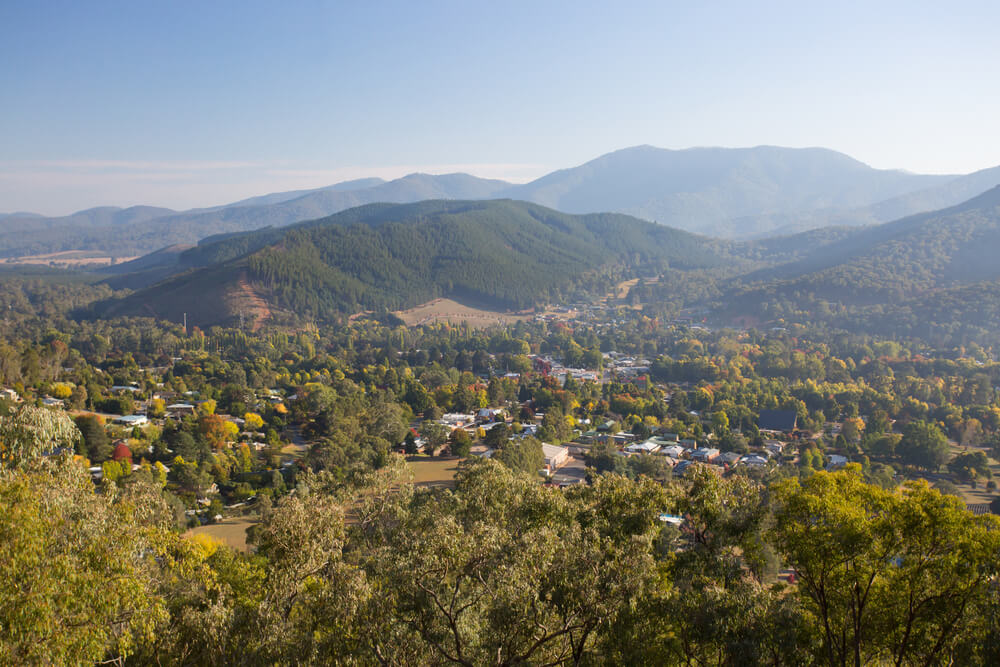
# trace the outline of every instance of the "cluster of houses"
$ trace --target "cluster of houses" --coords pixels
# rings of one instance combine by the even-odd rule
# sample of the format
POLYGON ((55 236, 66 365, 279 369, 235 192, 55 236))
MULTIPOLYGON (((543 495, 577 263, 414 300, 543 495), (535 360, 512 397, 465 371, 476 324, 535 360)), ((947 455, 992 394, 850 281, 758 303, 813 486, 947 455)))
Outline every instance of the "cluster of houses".
POLYGON ((764 467, 777 455, 781 453, 784 443, 770 440, 763 450, 754 453, 742 454, 735 452, 722 452, 716 447, 699 447, 695 440, 681 439, 677 434, 665 433, 647 439, 641 442, 633 442, 623 447, 622 452, 625 456, 636 455, 661 455, 673 469, 675 475, 682 475, 689 466, 696 462, 715 466, 719 471, 739 465, 755 467, 764 467))

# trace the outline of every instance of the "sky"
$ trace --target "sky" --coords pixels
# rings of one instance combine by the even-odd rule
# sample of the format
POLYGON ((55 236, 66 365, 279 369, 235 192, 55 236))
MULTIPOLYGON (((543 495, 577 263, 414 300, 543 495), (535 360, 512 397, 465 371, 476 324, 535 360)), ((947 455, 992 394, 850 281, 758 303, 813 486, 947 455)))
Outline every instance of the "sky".
POLYGON ((1000 3, 990 2, 675 2, 664 0, 645 2, 434 2, 287 2, 223 1, 77 2, 3 0, 0 11, 0 212, 31 211, 54 216, 97 205, 156 205, 179 209, 220 204, 264 193, 321 186, 364 176, 396 177, 415 172, 459 172, 523 182, 627 146, 646 144, 675 149, 697 146, 821 146, 838 150, 875 167, 927 173, 966 173, 1000 164, 1000 89, 998 85, 1000 3))

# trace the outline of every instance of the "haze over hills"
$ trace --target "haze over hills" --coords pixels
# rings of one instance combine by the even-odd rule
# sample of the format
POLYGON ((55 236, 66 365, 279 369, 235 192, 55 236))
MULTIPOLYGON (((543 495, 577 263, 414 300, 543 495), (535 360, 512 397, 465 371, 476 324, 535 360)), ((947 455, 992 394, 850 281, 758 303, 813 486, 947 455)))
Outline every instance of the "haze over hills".
MULTIPOLYGON (((412 202, 430 199, 487 199, 510 187, 510 183, 460 174, 435 175, 412 174, 386 183, 376 179, 363 179, 309 191, 280 193, 250 199, 219 207, 182 212, 146 207, 133 207, 150 213, 142 217, 134 217, 126 227, 113 218, 101 226, 96 215, 88 211, 61 218, 5 219, 0 224, 0 258, 76 249, 101 249, 119 257, 148 253, 168 245, 194 243, 206 237, 224 233, 243 232, 269 226, 283 226, 301 221, 319 218, 350 208, 373 202, 412 202)), ((93 211, 118 211, 108 208, 93 211)))
POLYGON ((106 306, 105 314, 151 314, 176 321, 186 312, 190 322, 206 325, 230 321, 252 302, 271 313, 290 312, 305 320, 332 320, 360 310, 406 308, 444 295, 503 309, 520 309, 562 298, 580 288, 601 294, 621 272, 641 266, 692 268, 716 267, 730 260, 723 243, 618 214, 569 215, 529 203, 497 199, 493 201, 429 201, 404 205, 377 204, 360 207, 318 221, 231 237, 188 252, 202 254, 200 259, 187 259, 189 263, 218 260, 204 267, 179 275, 106 306))
POLYGON ((438 175, 414 174, 388 182, 377 179, 360 179, 313 190, 272 193, 221 206, 180 212, 148 207, 94 209, 61 218, 41 218, 30 215, 10 216, 0 219, 0 258, 76 249, 101 249, 115 256, 141 255, 176 243, 189 244, 219 234, 243 232, 268 226, 277 227, 326 216, 371 202, 407 203, 431 199, 520 199, 571 213, 620 212, 697 233, 728 238, 752 238, 835 225, 857 226, 884 222, 925 210, 949 207, 1000 183, 1000 166, 963 176, 936 176, 874 169, 843 154, 822 148, 794 149, 780 147, 667 149, 639 146, 610 153, 577 167, 556 171, 528 184, 518 185, 461 174, 438 175))

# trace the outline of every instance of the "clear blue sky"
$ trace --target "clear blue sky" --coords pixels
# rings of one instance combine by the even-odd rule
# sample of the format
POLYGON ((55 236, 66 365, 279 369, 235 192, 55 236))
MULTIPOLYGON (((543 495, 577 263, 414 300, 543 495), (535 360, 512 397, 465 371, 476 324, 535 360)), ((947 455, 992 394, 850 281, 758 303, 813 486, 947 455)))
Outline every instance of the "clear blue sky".
POLYGON ((823 146, 842 151, 874 166, 935 173, 963 173, 1000 164, 1000 38, 1000 2, 540 2, 240 2, 206 1, 47 2, 3 0, 0 14, 0 211, 27 210, 56 214, 100 204, 155 204, 178 208, 217 204, 264 192, 324 185, 356 176, 458 171, 522 181, 627 146, 823 146))

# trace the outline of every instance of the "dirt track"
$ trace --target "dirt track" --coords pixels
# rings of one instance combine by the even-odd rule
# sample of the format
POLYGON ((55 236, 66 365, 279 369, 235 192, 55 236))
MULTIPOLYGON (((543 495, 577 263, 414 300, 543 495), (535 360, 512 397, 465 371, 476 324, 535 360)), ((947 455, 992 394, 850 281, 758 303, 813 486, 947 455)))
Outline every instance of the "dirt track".
POLYGON ((256 333, 272 315, 270 308, 266 302, 249 282, 245 274, 242 275, 238 284, 239 290, 239 296, 237 297, 241 306, 245 305, 249 309, 252 319, 251 330, 256 333))

